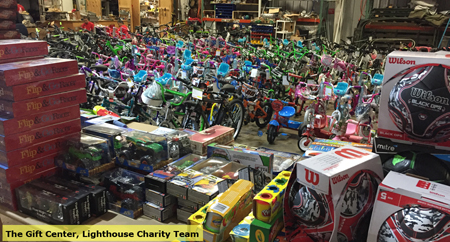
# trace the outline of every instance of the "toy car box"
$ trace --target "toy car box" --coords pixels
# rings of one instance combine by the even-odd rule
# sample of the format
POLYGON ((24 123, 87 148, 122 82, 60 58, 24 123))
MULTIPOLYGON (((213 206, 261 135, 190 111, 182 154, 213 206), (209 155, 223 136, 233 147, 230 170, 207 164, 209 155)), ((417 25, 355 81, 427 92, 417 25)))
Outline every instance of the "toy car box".
POLYGON ((4 136, 0 135, 0 150, 8 152, 14 150, 26 147, 27 146, 32 145, 43 142, 63 136, 69 135, 75 133, 80 133, 81 129, 81 124, 79 118, 74 120, 60 123, 53 125, 31 130, 25 132, 12 135, 4 136))
POLYGON ((210 175, 224 179, 231 180, 245 179, 243 180, 250 180, 250 175, 248 171, 248 167, 236 162, 228 162, 228 163, 221 167, 210 175), (245 172, 244 169, 247 171, 247 174, 242 174, 242 172, 245 172))
POLYGON ((222 167, 229 163, 230 161, 226 159, 219 157, 211 157, 200 162, 188 169, 190 169, 201 172, 202 174, 209 175, 217 171, 222 167))
POLYGON ((447 72, 450 67, 448 64, 449 57, 447 52, 443 51, 437 52, 412 52, 394 51, 388 55, 385 70, 380 100, 378 131, 378 136, 406 143, 406 142, 419 143, 436 146, 440 148, 445 147, 450 147, 449 132, 450 127, 447 118, 450 114, 450 108, 449 95, 450 89, 447 77, 447 72))
POLYGON ((188 190, 188 200, 203 205, 207 204, 208 202, 218 195, 219 192, 217 184, 224 180, 221 178, 219 178, 212 175, 205 175, 204 177, 193 185, 191 189, 188 190))
POLYGON ((116 152, 116 148, 119 149, 117 146, 122 138, 122 134, 128 131, 130 131, 130 129, 121 127, 107 123, 101 123, 103 124, 99 124, 93 125, 83 128, 83 132, 89 134, 107 139, 109 140, 111 156, 114 157, 117 155, 116 152))
POLYGON ((169 164, 168 165, 176 168, 182 171, 186 169, 188 169, 197 164, 201 162, 206 159, 206 157, 193 154, 188 154, 169 164))
POLYGON ((176 176, 171 180, 167 183, 167 193, 174 196, 178 198, 188 199, 188 190, 196 183, 202 179, 203 179, 204 175, 203 173, 194 170, 188 169, 181 173, 176 176))
MULTIPOLYGON (((0 40, 0 60, 8 60, 13 59, 30 57, 39 56, 44 56, 48 54, 48 47, 46 41, 26 40, 0 40)), ((15 26, 15 21, 13 25, 15 26)))
POLYGON ((215 143, 220 144, 224 144, 222 145, 228 144, 233 141, 234 129, 217 125, 202 131, 195 134, 190 137, 191 141, 191 148, 193 153, 199 155, 207 155, 207 148, 209 144, 215 143))
POLYGON ((377 186, 383 178, 383 173, 380 159, 378 155, 352 146, 345 146, 326 153, 297 162, 292 173, 287 186, 283 202, 284 212, 284 222, 288 241, 316 240, 337 241, 339 237, 345 236, 348 241, 364 241, 367 232, 364 228, 370 218, 376 194, 377 186), (317 204, 317 209, 311 210, 309 204, 317 204), (360 204, 356 201, 365 201, 360 204), (315 216, 316 212, 321 215, 315 216))
POLYGON ((77 74, 66 77, 62 77, 54 79, 35 82, 14 86, 9 86, 2 85, 5 83, 0 83, 0 99, 5 100, 17 102, 24 100, 61 93, 80 89, 81 88, 85 88, 86 82, 84 74, 77 74))
POLYGON ((258 147, 256 150, 274 154, 273 171, 273 175, 276 176, 281 172, 284 171, 288 171, 292 170, 293 167, 296 162, 301 159, 301 155, 299 154, 287 152, 278 151, 271 149, 270 149, 263 147, 258 147))
POLYGON ((189 218, 192 214, 192 212, 184 210, 184 209, 177 208, 176 213, 178 222, 179 221, 184 223, 188 223, 187 222, 189 218))
POLYGON ((108 140, 101 138, 85 134, 81 134, 81 138, 69 142, 68 148, 55 157, 55 164, 64 169, 70 170, 82 175, 87 176, 93 175, 110 169, 114 167, 109 150, 108 140))
POLYGON ((255 218, 265 223, 272 223, 281 212, 282 214, 282 206, 285 190, 289 180, 291 172, 287 171, 283 171, 276 177, 260 192, 254 197, 253 202, 253 213, 255 218))
POLYGON ((160 207, 157 205, 150 202, 145 202, 143 206, 143 214, 146 216, 161 222, 163 222, 173 217, 177 211, 176 204, 169 205, 168 207, 160 207))
POLYGON ((309 146, 307 151, 303 154, 303 157, 306 158, 312 157, 338 148, 348 145, 355 146, 353 147, 364 149, 371 153, 372 149, 372 145, 366 144, 355 143, 353 142, 339 141, 327 139, 315 139, 313 143, 309 146))
POLYGON ((45 112, 41 112, 37 114, 28 115, 23 117, 17 118, 0 118, 0 135, 6 136, 19 133, 25 132, 34 129, 36 129, 54 124, 76 119, 80 117, 79 105, 75 105, 54 110, 50 110, 45 112))
POLYGON ((79 133, 75 133, 66 136, 62 136, 54 139, 36 144, 23 148, 7 152, 0 151, 0 165, 9 167, 18 166, 24 164, 30 160, 36 159, 55 154, 67 148, 70 140, 79 139, 80 135, 79 133))
POLYGON ((165 168, 158 170, 155 171, 149 174, 145 177, 146 184, 146 188, 154 190, 158 192, 165 193, 167 192, 167 182, 171 180, 172 178, 181 173, 181 171, 175 168, 170 166, 166 166, 165 168))
MULTIPOLYGON (((72 60, 56 58, 42 58, 44 59, 39 59, 16 62, 4 64, 0 64, 0 84, 7 86, 11 86, 40 81, 52 79, 61 77, 73 75, 78 73, 78 66, 76 60, 72 60)), ((3 12, 0 9, 0 19, 3 12)))
POLYGON ((80 104, 86 102, 86 89, 82 88, 82 89, 75 90, 36 98, 32 99, 15 102, 6 100, 0 100, 0 116, 3 118, 17 118, 48 111, 69 106, 80 104))
POLYGON ((379 186, 371 220, 367 242, 392 241, 432 241, 441 242, 448 241, 450 214, 448 194, 450 193, 450 187, 439 183, 431 182, 395 172, 390 172, 379 186))
POLYGON ((200 209, 198 208, 202 208, 201 207, 198 203, 193 202, 186 199, 178 198, 177 200, 178 204, 178 207, 182 209, 191 213, 194 213, 200 209))
POLYGON ((167 140, 164 136, 160 136, 136 130, 131 130, 133 131, 124 132, 120 141, 115 143, 117 157, 115 162, 120 165, 132 167, 148 172, 151 172, 163 167, 171 162, 169 158, 167 140))
POLYGON ((250 227, 250 229, 249 242, 255 242, 264 241, 273 242, 278 234, 284 226, 283 219, 283 215, 284 214, 280 213, 269 223, 268 223, 255 219, 251 222, 250 227))
POLYGON ((160 207, 166 207, 177 202, 177 198, 171 195, 158 192, 150 189, 146 189, 146 201, 147 201, 156 205, 160 207))

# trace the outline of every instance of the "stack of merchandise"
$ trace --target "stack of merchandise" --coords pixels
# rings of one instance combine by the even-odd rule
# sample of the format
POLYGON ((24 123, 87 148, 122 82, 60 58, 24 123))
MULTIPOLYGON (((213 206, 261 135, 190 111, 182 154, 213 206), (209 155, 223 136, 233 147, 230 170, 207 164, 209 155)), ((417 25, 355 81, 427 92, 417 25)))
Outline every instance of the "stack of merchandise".
POLYGON ((15 200, 14 189, 28 181, 50 174, 55 172, 53 159, 56 153, 63 149, 67 144, 68 140, 79 137, 81 130, 79 104, 86 101, 86 92, 84 88, 85 83, 84 76, 78 74, 77 61, 42 57, 48 53, 47 43, 42 41, 12 40, 2 40, 0 44, 0 62, 9 64, 0 64, 0 183, 2 198, 0 202, 10 208, 17 210, 15 200))
POLYGON ((15 0, 4 0, 0 1, 0 40, 7 39, 20 39, 20 34, 16 29, 16 21, 18 12, 17 11, 17 1, 15 0))

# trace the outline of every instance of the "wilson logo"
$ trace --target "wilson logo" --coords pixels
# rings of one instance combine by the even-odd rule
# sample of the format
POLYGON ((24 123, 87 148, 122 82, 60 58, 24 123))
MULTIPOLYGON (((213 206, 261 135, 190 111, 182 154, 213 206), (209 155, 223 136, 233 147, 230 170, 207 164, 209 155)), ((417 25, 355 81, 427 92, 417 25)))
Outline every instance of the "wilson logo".
POLYGON ((332 178, 333 185, 334 184, 335 184, 346 180, 350 178, 349 177, 348 174, 346 174, 343 176, 339 175, 335 177, 332 178))
POLYGON ((415 65, 415 61, 411 60, 406 60, 402 58, 394 58, 390 57, 389 60, 389 64, 400 64, 411 65, 415 65))
POLYGON ((314 185, 318 185, 319 181, 319 175, 316 173, 305 168, 305 176, 306 182, 310 183, 314 185))
POLYGON ((432 95, 434 94, 430 91, 427 91, 419 88, 413 87, 411 90, 411 96, 415 98, 418 98, 423 100, 440 104, 445 105, 449 105, 449 99, 444 97, 438 96, 432 95))
POLYGON ((344 149, 337 151, 334 153, 344 158, 351 159, 361 158, 361 157, 369 155, 370 154, 366 153, 356 150, 350 149, 344 149))

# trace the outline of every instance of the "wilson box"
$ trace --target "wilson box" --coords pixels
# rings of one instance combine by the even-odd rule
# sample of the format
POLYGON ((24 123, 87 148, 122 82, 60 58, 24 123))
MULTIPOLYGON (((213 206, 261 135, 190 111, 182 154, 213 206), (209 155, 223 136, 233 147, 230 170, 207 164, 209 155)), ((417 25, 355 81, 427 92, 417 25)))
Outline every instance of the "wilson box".
POLYGON ((4 118, 13 118, 22 117, 33 114, 44 112, 78 104, 86 102, 86 91, 84 88, 74 91, 66 92, 43 97, 17 102, 8 101, 4 100, 0 100, 0 116, 4 118))
MULTIPOLYGON (((22 40, 0 40, 0 61, 5 60, 10 60, 19 58, 23 58, 48 55, 48 47, 46 41, 22 40)), ((0 25, 3 25, 3 23, 8 21, 0 21, 0 25)), ((14 30, 15 28, 15 21, 14 23, 14 30)))
POLYGON ((7 86, 11 86, 57 78, 77 74, 78 72, 78 68, 77 61, 73 60, 54 58, 43 58, 45 59, 40 59, 16 62, 12 63, 2 64, 0 66, 0 82, 7 86))
POLYGON ((82 74, 78 74, 60 78, 38 82, 29 83, 21 85, 6 87, 8 86, 1 85, 4 83, 0 83, 0 99, 18 102, 19 101, 50 95, 79 89, 85 87, 85 76, 82 74))
POLYGON ((48 155, 55 154, 60 151, 66 148, 70 140, 76 139, 80 137, 79 133, 63 136, 55 139, 40 143, 24 148, 8 152, 0 151, 0 165, 8 166, 9 167, 21 165, 32 159, 40 158, 48 155))
POLYGON ((80 117, 80 111, 78 105, 62 108, 56 110, 52 110, 31 115, 25 117, 15 118, 6 119, 0 118, 0 135, 6 136, 31 130, 36 129, 58 123, 71 120, 76 119, 80 117))

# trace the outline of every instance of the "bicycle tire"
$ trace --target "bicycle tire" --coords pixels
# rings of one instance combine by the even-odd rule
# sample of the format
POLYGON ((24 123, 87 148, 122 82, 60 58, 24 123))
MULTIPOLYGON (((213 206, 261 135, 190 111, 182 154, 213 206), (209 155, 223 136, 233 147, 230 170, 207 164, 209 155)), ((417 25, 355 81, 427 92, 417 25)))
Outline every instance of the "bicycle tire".
POLYGON ((217 124, 224 126, 231 127, 225 122, 232 118, 233 117, 228 117, 233 110, 229 110, 231 109, 231 107, 239 106, 240 110, 241 110, 239 120, 237 120, 237 124, 233 122, 232 128, 236 129, 235 130, 233 137, 235 141, 237 139, 242 128, 244 120, 244 114, 245 110, 242 101, 238 100, 232 100, 226 107, 226 109, 222 109, 218 119, 217 124))

